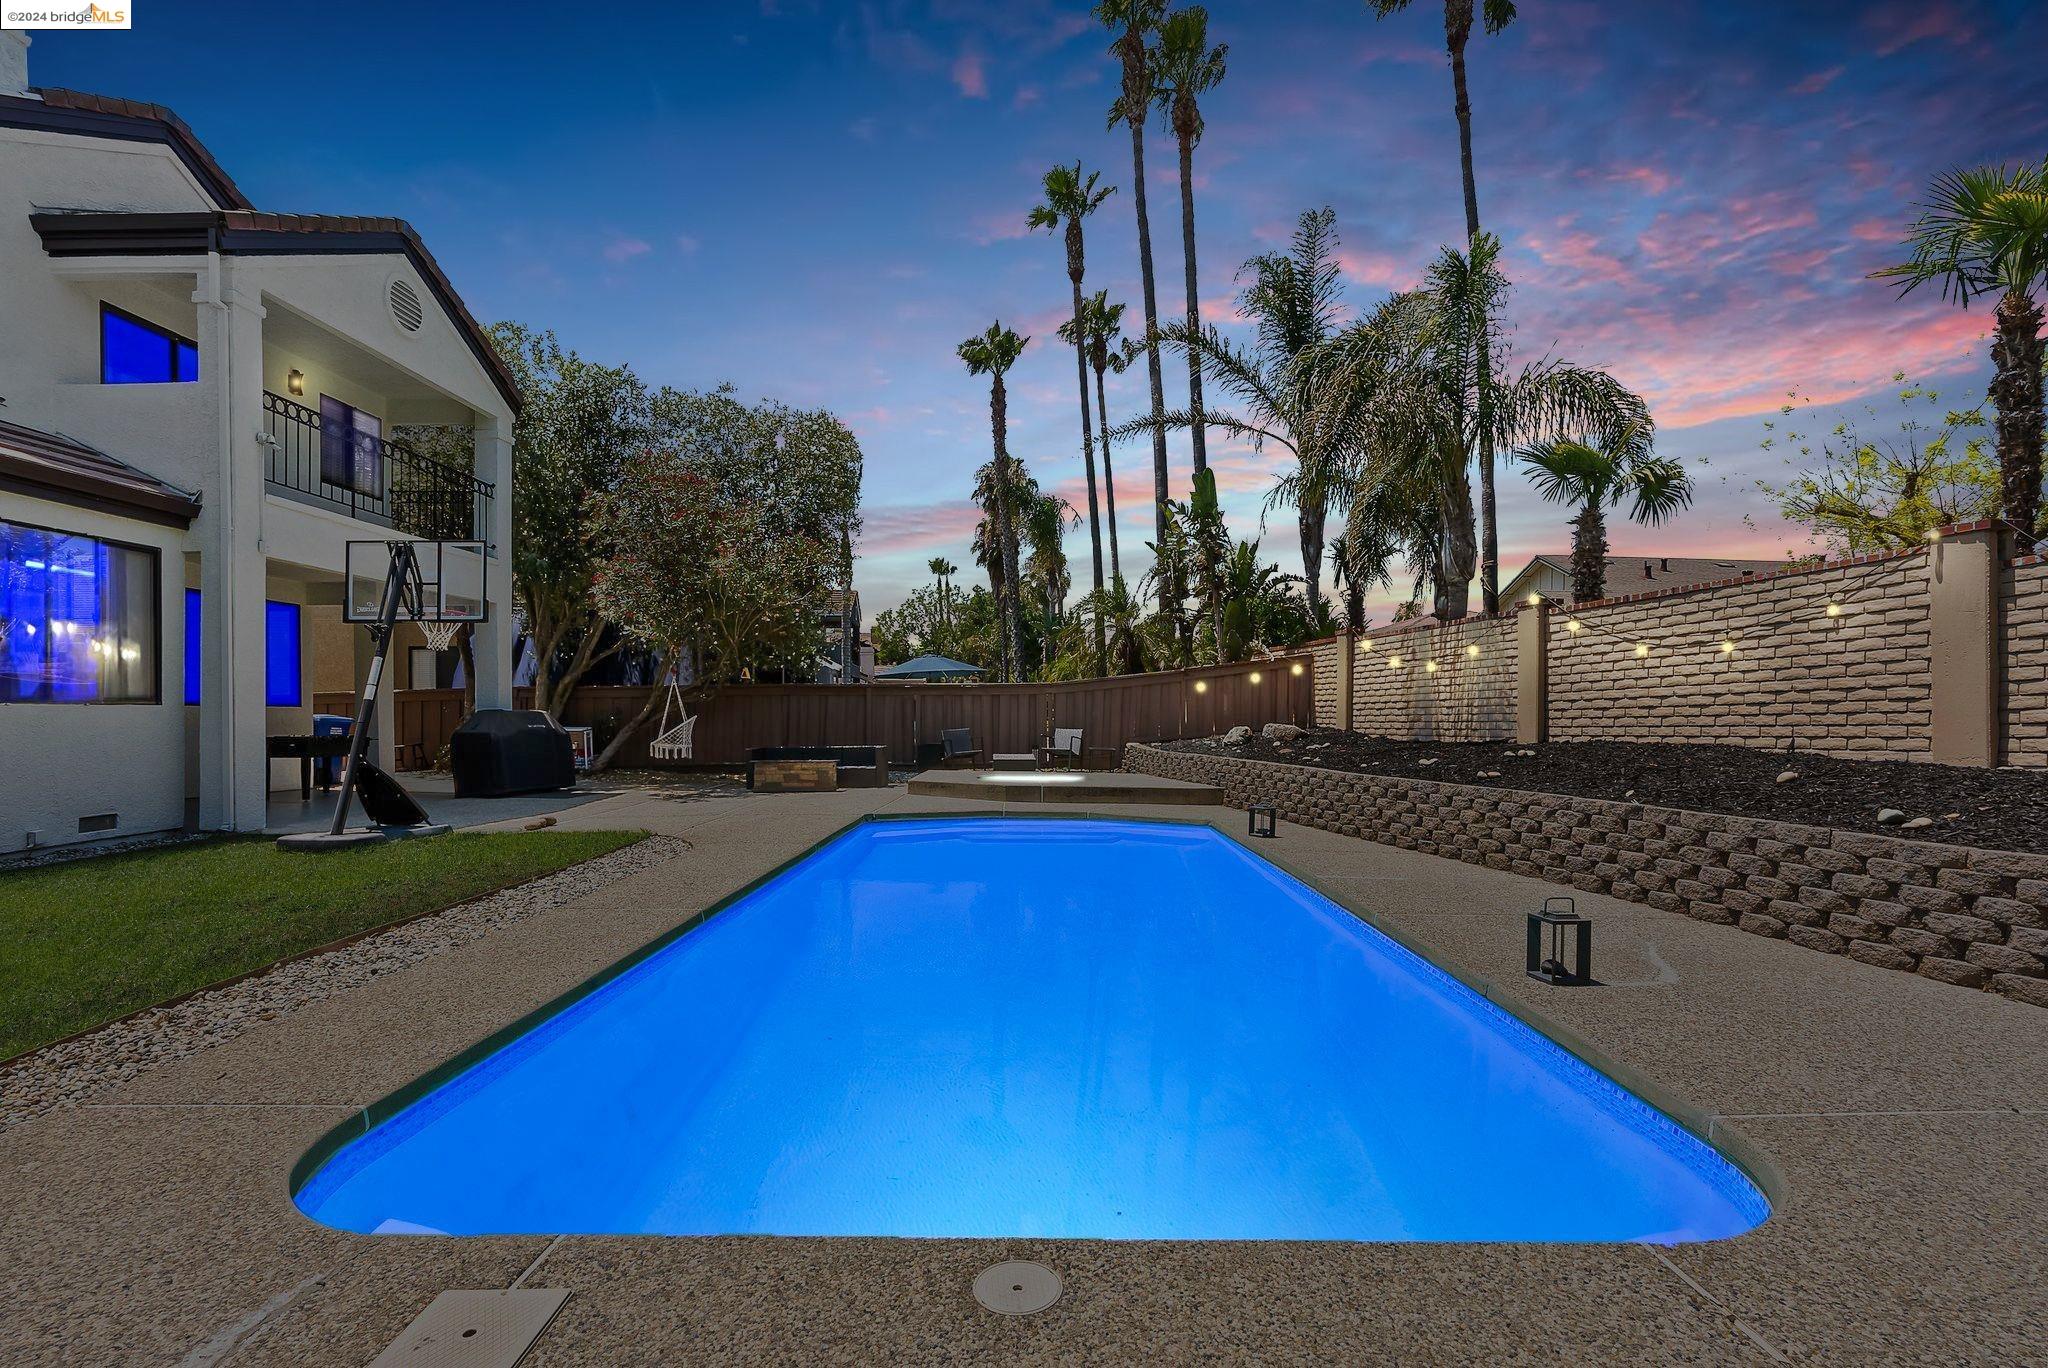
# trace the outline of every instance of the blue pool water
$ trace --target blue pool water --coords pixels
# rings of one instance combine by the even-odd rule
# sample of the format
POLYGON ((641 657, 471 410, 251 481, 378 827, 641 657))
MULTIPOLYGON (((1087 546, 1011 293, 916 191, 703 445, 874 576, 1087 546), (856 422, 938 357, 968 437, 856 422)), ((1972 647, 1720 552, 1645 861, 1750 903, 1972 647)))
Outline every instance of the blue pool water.
POLYGON ((1734 1236, 1768 1216, 1762 1193, 1715 1150, 1569 1053, 1242 847, 1206 827, 1092 820, 972 818, 869 823, 854 829, 338 1150, 296 1193, 307 1216, 352 1231, 1676 1242, 1734 1236))

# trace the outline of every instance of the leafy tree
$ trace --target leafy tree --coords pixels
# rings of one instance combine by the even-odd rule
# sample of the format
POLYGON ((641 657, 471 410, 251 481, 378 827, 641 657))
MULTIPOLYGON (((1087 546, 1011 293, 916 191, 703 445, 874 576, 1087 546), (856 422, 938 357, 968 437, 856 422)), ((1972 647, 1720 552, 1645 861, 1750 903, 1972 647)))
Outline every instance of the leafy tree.
POLYGON ((1203 469, 1195 472, 1190 500, 1177 510, 1182 520, 1194 576, 1205 611, 1218 664, 1237 657, 1225 653, 1223 620, 1227 602, 1223 581, 1223 564, 1230 551, 1230 540, 1222 514, 1213 470, 1203 469))
MULTIPOLYGON (((1144 125, 1159 92, 1150 40, 1164 18, 1165 0, 1103 0, 1094 7, 1094 17, 1116 35, 1110 50, 1120 61, 1122 74, 1119 94, 1109 111, 1107 128, 1114 129, 1120 122, 1129 128, 1132 146, 1133 171, 1132 184, 1137 226, 1145 333, 1142 341, 1147 359, 1155 489, 1155 534, 1164 538, 1171 485, 1165 436, 1165 400, 1157 343, 1159 321, 1148 210, 1144 150, 1144 125)), ((1155 575, 1162 598, 1179 587, 1155 575)))
MULTIPOLYGON (((1059 331, 1075 348, 1082 437, 1093 561, 1093 588, 1103 588, 1102 544, 1087 377, 1087 310, 1082 290, 1085 262, 1083 221, 1114 191, 1114 187, 1097 188, 1098 173, 1083 174, 1078 160, 1073 166, 1056 165, 1045 173, 1042 183, 1045 200, 1031 211, 1027 221, 1030 229, 1060 230, 1063 223, 1066 264, 1072 296, 1072 318, 1059 331)), ((1098 672, 1106 672, 1105 644, 1097 639, 1098 672)))
POLYGON ((650 396, 631 369, 590 363, 559 344, 554 335, 505 321, 491 328, 493 343, 513 374, 525 401, 513 427, 513 587, 536 655, 535 706, 558 718, 565 699, 592 667, 620 650, 619 635, 607 632, 591 586, 606 548, 596 526, 593 503, 613 488, 626 461, 647 444, 651 429, 650 396))
MULTIPOLYGON (((1917 546, 1934 527, 1997 516, 2001 503, 2001 473, 1988 453, 1982 406, 1968 411, 1943 410, 1937 391, 1908 381, 1902 372, 1894 375, 1896 414, 1885 414, 1871 401, 1816 438, 1799 414, 1810 411, 1810 402, 1782 407, 1780 416, 1800 425, 1783 430, 1783 442, 1796 448, 1802 466, 1782 484, 1759 479, 1758 487, 1775 501, 1783 518, 1808 528, 1838 554, 1851 555, 1917 546)), ((1762 450, 1775 450, 1780 444, 1778 420, 1767 421, 1762 450)))
MULTIPOLYGON (((1200 327, 1192 162, 1193 151, 1205 129, 1199 99, 1217 87, 1225 75, 1228 45, 1209 45, 1206 8, 1196 5, 1172 13, 1161 22, 1155 59, 1159 89, 1158 99, 1177 144, 1185 278, 1186 324, 1191 331, 1200 327)), ((1190 410, 1199 414, 1204 408, 1200 361, 1191 354, 1188 358, 1190 410)), ((1198 422, 1189 428, 1195 473, 1207 470, 1205 426, 1198 422)))
POLYGON ((2039 166, 1957 169, 1937 178, 1907 241, 1911 259, 1876 274, 1900 280, 1902 295, 1924 283, 1939 282, 1944 296, 1966 306, 1975 295, 1994 292, 2000 297, 1994 311, 1993 378, 1988 397, 1995 410, 1997 446, 2005 518, 2031 540, 2042 527, 2041 493, 2044 432, 2044 364, 2048 364, 2048 345, 2043 336, 2043 306, 2035 295, 2048 287, 2048 159, 2039 166))
POLYGON ((1072 321, 1059 326, 1058 335, 1073 346, 1085 335, 1088 363, 1095 375, 1097 428, 1102 440, 1103 481, 1109 536, 1111 578, 1121 577, 1110 431, 1106 408, 1105 373, 1112 370, 1120 375, 1136 353, 1119 344, 1124 303, 1109 304, 1106 290, 1097 292, 1086 300, 1078 329, 1072 321))
MULTIPOLYGON (((1007 447, 1007 392, 1004 378, 1029 342, 997 321, 984 333, 967 338, 956 350, 971 375, 988 375, 991 380, 992 477, 986 484, 991 492, 1010 489, 1009 458, 1007 447)), ((1012 679, 1022 672, 1022 614, 1015 590, 1018 580, 1018 553, 1012 506, 1005 497, 995 497, 982 505, 994 522, 995 540, 991 574, 999 623, 1000 678, 1012 679)))
MULTIPOLYGON (((1498 544, 1495 507, 1493 435, 1497 429, 1488 412, 1494 368, 1489 353, 1492 335, 1483 327, 1474 333, 1477 414, 1475 423, 1481 480, 1482 534, 1482 610, 1490 614, 1498 611, 1498 544)), ((1468 252, 1478 253, 1481 232, 1472 149, 1471 114, 1465 55, 1475 20, 1475 0, 1443 0, 1446 48, 1450 61, 1454 91, 1454 111, 1458 126, 1468 252)), ((1479 8, 1486 34, 1498 34, 1517 16, 1513 0, 1481 0, 1479 8)), ((1366 0, 1369 7, 1381 19, 1406 9, 1412 0, 1366 0)))
MULTIPOLYGON (((1099 623, 1108 644, 1112 669, 1115 674, 1144 673, 1149 667, 1145 625, 1146 611, 1142 601, 1118 575, 1103 591, 1090 593, 1079 604, 1079 613, 1092 630, 1099 623)), ((1070 654, 1055 663, 1055 678, 1083 678, 1079 664, 1070 654)))
POLYGON ((1608 547, 1604 510, 1630 500, 1629 519, 1645 526, 1659 525, 1690 504, 1694 491, 1689 477, 1677 460, 1655 455, 1650 449, 1649 431, 1630 431, 1604 446, 1568 439, 1545 442, 1522 449, 1520 457, 1532 467, 1532 478, 1539 494, 1548 501, 1579 506, 1574 522, 1571 563, 1574 600, 1581 603, 1606 597, 1604 579, 1608 547))

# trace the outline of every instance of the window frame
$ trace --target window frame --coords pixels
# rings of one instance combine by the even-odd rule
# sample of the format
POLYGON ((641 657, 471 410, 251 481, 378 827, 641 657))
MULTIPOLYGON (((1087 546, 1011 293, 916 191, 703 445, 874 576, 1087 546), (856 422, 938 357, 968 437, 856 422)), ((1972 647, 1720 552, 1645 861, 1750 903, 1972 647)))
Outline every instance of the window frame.
POLYGON ((151 599, 156 629, 153 635, 150 675, 152 691, 148 698, 115 698, 67 699, 42 697, 24 698, 0 698, 0 706, 119 707, 155 707, 164 705, 163 658, 166 617, 163 603, 162 552, 160 548, 88 532, 23 521, 0 515, 0 522, 18 528, 60 536, 81 538, 103 545, 146 554, 151 568, 151 599))
POLYGON ((198 345, 196 341, 108 301, 101 299, 99 337, 99 383, 103 385, 158 384, 174 384, 197 383, 201 376, 196 372, 188 378, 177 375, 180 345, 192 347, 196 365, 198 357, 198 345), (107 346, 105 320, 109 314, 164 338, 169 348, 172 378, 162 381, 111 381, 107 379, 107 346))

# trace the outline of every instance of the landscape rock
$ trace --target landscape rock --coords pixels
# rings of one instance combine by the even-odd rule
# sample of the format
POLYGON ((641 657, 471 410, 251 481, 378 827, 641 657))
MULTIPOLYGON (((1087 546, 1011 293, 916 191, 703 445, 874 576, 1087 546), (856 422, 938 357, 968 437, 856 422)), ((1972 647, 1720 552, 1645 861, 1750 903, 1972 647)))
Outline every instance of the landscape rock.
POLYGON ((1798 771, 1787 769, 1776 776, 1775 783, 1783 784, 1796 781, 1801 777, 1798 771))
POLYGON ((1877 822, 1882 825, 1898 825, 1906 822, 1906 815, 1903 811, 1893 808, 1886 808, 1879 811, 1876 818, 1877 822))
POLYGON ((1306 729, 1292 724, 1273 722, 1265 725, 1261 732, 1262 738, 1273 741, 1291 741, 1306 734, 1306 729))
POLYGON ((1250 726, 1240 725, 1232 728, 1226 733, 1222 739, 1226 744, 1241 744, 1249 740, 1251 736, 1250 726))
POLYGON ((1902 829, 1921 829, 1934 825, 1934 819, 1924 816, 1920 816, 1905 821, 1902 825, 1902 829))

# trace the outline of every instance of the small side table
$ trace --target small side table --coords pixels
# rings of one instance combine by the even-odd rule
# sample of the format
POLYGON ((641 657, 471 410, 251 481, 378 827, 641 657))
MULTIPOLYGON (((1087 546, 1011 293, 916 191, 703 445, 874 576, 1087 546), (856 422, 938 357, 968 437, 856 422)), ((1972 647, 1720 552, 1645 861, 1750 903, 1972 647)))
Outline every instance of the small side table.
POLYGON ((1029 753, 996 753, 991 757, 993 768, 998 771, 1034 771, 1037 767, 1036 755, 1029 753))

